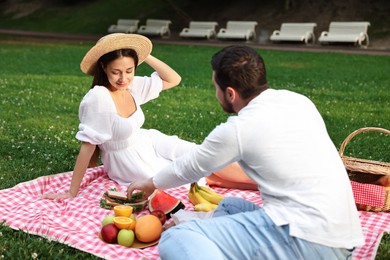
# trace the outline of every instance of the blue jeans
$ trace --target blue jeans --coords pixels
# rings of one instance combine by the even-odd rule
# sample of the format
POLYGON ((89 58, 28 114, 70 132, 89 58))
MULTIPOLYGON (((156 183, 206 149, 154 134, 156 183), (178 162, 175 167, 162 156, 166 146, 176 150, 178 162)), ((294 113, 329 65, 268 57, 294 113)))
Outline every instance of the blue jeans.
POLYGON ((289 235, 289 226, 276 226, 262 208, 248 201, 238 198, 225 198, 220 204, 216 210, 213 217, 208 219, 187 222, 173 227, 163 232, 158 248, 161 259, 174 260, 189 260, 193 259, 212 260, 224 259, 241 260, 248 259, 283 260, 306 259, 311 260, 322 259, 326 260, 339 259, 351 259, 352 252, 350 250, 338 248, 333 248, 310 242, 289 235))

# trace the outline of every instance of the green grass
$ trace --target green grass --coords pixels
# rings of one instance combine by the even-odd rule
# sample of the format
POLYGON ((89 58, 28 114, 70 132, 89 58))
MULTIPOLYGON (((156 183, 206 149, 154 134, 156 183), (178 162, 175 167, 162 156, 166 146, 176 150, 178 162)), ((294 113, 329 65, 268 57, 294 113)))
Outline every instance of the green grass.
MULTIPOLYGON (((72 44, 16 43, 0 43, 0 190, 12 187, 18 183, 46 175, 72 170, 78 152, 79 144, 74 138, 78 127, 78 108, 80 100, 89 89, 91 78, 82 74, 79 68, 79 62, 92 44, 72 44)), ((308 53, 259 50, 266 62, 269 82, 271 86, 277 89, 287 89, 299 92, 311 98, 323 116, 334 144, 338 147, 348 134, 361 127, 374 126, 390 129, 390 79, 388 75, 390 57, 328 53, 308 53)), ((159 98, 143 106, 146 116, 145 127, 158 129, 168 134, 175 134, 183 138, 200 143, 216 125, 226 120, 227 116, 221 109, 215 98, 214 89, 211 82, 210 56, 220 48, 216 47, 155 45, 152 53, 174 67, 183 77, 181 86, 162 93, 159 98)), ((89 259, 94 257, 70 247, 0 225, 0 255, 7 259, 31 259, 37 254, 38 259, 57 259, 69 256, 89 259)), ((357 137, 347 147, 346 153, 354 157, 390 161, 389 137, 375 133, 368 133, 357 137)), ((390 235, 383 237, 377 259, 390 259, 390 235)), ((151 69, 145 65, 141 65, 136 73, 142 75, 151 73, 151 69)))

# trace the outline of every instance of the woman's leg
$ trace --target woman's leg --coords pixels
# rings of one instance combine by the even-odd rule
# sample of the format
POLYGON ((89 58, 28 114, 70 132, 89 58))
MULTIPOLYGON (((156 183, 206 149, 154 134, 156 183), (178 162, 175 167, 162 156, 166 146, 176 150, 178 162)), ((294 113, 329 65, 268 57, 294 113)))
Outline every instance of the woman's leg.
MULTIPOLYGON (((233 177, 237 177, 237 180, 234 181, 228 180, 224 178, 217 175, 219 173, 214 173, 206 177, 206 181, 209 186, 216 186, 224 188, 230 188, 244 190, 258 190, 258 185, 254 182, 249 183, 245 181, 241 182, 240 183, 242 175, 243 174, 238 174, 233 177)), ((231 179, 232 179, 231 176, 225 176, 231 179)))
MULTIPOLYGON (((197 145, 197 144, 181 139, 176 136, 170 136, 163 133, 155 129, 151 129, 146 131, 148 131, 152 140, 153 144, 156 154, 163 158, 167 160, 172 161, 181 156, 197 145)), ((237 163, 232 163, 219 171, 212 174, 206 178, 207 184, 227 188, 233 188, 247 190, 257 190, 258 188, 256 183, 251 180, 237 163)))
POLYGON ((154 147, 156 154, 165 159, 171 161, 173 161, 187 152, 191 149, 196 146, 196 144, 179 138, 178 136, 172 135, 167 135, 157 130, 153 129, 149 129, 148 131, 154 147))
POLYGON ((234 188, 244 190, 258 190, 258 185, 254 181, 249 178, 239 165, 238 163, 232 163, 221 170, 217 172, 212 173, 210 176, 206 177, 206 182, 211 186, 217 186, 225 188, 234 188))

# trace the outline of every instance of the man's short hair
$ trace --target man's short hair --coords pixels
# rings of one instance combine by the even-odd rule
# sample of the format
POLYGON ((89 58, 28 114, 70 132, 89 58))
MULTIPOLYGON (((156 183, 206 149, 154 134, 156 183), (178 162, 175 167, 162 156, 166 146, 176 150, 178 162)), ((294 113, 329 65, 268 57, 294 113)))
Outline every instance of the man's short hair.
POLYGON ((216 82, 223 91, 225 91, 227 87, 231 87, 238 91, 242 98, 245 99, 258 95, 268 84, 266 78, 266 71, 264 62, 261 56, 251 47, 238 45, 233 45, 224 48, 215 54, 213 56, 211 62, 212 68, 214 72, 216 82))

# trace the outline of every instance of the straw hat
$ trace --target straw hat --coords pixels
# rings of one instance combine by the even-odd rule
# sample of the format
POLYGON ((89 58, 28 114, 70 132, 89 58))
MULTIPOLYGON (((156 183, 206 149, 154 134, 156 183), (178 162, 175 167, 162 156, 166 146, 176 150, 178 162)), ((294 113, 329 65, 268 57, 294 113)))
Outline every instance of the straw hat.
POLYGON ((95 45, 88 51, 81 62, 80 67, 83 72, 90 75, 93 75, 96 68, 97 62, 100 57, 105 54, 112 51, 126 48, 133 49, 137 52, 139 61, 138 65, 142 63, 151 52, 152 50, 152 44, 150 40, 144 36, 137 34, 113 33, 105 36, 99 39, 95 45))

